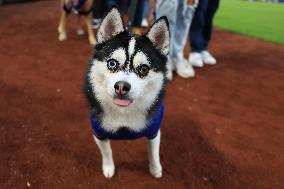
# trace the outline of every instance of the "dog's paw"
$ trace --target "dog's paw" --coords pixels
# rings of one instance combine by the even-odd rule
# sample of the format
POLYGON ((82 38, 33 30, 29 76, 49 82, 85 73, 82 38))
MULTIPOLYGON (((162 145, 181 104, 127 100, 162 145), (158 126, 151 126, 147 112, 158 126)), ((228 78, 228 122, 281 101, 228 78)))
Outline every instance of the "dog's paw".
POLYGON ((59 41, 63 41, 67 39, 67 37, 66 33, 62 32, 59 34, 58 40, 59 38, 59 41))
POLYGON ((162 167, 159 163, 159 165, 150 165, 149 168, 150 173, 156 178, 161 178, 162 176, 162 167))
POLYGON ((111 165, 103 165, 103 173, 106 178, 110 178, 114 175, 115 171, 115 168, 113 164, 111 165))
POLYGON ((80 29, 77 29, 77 35, 84 35, 85 33, 83 29, 82 28, 78 28, 80 29))

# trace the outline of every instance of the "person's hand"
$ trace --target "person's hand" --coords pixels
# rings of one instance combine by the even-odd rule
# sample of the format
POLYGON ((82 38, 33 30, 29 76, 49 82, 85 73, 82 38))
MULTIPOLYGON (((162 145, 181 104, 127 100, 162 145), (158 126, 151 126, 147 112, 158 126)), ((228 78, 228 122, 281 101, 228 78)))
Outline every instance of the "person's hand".
POLYGON ((191 5, 194 4, 195 0, 187 0, 187 4, 191 5))
POLYGON ((199 1, 200 0, 187 0, 187 4, 190 5, 192 5, 197 6, 199 1))

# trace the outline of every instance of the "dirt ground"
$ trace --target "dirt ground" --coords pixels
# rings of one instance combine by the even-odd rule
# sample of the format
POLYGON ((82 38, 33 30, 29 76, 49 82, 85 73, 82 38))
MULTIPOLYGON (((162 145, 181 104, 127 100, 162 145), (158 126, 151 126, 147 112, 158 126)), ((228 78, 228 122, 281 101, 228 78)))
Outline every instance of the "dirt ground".
POLYGON ((176 77, 169 85, 165 101, 166 111, 162 127, 161 160, 164 170, 162 179, 153 179, 148 172, 147 149, 147 141, 143 139, 132 141, 121 141, 113 142, 113 152, 116 165, 116 176, 108 180, 103 177, 101 169, 101 156, 92 138, 86 101, 81 91, 85 67, 91 52, 86 36, 75 35, 74 17, 69 19, 68 41, 64 42, 57 41, 57 24, 59 17, 59 4, 56 0, 39 2, 11 5, 0 7, 0 162, 0 188, 14 189, 32 188, 105 188, 166 189, 170 188, 181 189, 283 189, 284 183, 284 47, 231 33, 215 30, 211 48, 218 61, 217 66, 207 66, 201 69, 196 69, 196 77, 192 79, 183 79, 176 77))

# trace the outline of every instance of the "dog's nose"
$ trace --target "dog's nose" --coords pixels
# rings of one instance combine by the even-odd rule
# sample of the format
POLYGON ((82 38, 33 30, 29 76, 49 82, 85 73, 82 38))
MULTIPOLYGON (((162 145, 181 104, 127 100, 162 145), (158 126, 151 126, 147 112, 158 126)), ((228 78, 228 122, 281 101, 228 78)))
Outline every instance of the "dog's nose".
POLYGON ((116 94, 121 95, 125 95, 130 91, 131 87, 132 86, 128 83, 123 81, 119 81, 117 82, 116 82, 114 86, 116 94))

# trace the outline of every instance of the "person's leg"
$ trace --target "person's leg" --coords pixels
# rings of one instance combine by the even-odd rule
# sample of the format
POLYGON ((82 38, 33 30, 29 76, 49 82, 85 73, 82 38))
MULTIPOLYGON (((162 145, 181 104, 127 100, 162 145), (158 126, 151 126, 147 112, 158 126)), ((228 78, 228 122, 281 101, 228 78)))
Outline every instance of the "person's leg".
POLYGON ((205 20, 203 32, 204 46, 204 48, 202 52, 201 53, 203 63, 213 65, 214 63, 215 65, 217 61, 216 60, 211 54, 208 50, 208 45, 210 41, 212 33, 213 22, 213 18, 219 6, 219 0, 210 0, 208 4, 207 11, 206 9, 205 16, 205 20))
POLYGON ((150 4, 149 0, 144 0, 143 9, 143 18, 146 18, 147 19, 149 8, 150 4))
POLYGON ((141 26, 143 27, 147 27, 149 26, 148 19, 147 20, 150 9, 150 4, 149 0, 145 0, 143 6, 142 19, 141 26))
POLYGON ((106 5, 106 10, 108 11, 114 6, 118 6, 118 0, 107 0, 105 1, 106 5))
POLYGON ((97 29, 99 26, 104 15, 105 11, 105 1, 103 0, 94 0, 93 3, 93 19, 92 23, 93 25, 93 29, 97 29))
POLYGON ((189 56, 189 60, 188 60, 191 65, 198 67, 203 67, 201 52, 206 48, 203 36, 203 32, 205 23, 205 12, 207 8, 208 2, 211 0, 199 0, 199 3, 194 15, 190 29, 190 34, 189 36, 190 40, 191 52, 189 56))
POLYGON ((207 50, 208 47, 208 44, 211 38, 212 33, 213 19, 216 12, 219 6, 219 0, 210 0, 208 4, 208 6, 205 15, 205 22, 203 32, 204 44, 207 50))
MULTIPOLYGON (((166 16, 168 20, 170 29, 170 35, 173 36, 174 36, 175 30, 176 18, 178 2, 175 0, 157 0, 156 3, 156 18, 160 18, 162 16, 166 16)), ((172 74, 173 66, 170 58, 168 57, 167 67, 168 71, 167 77, 170 81, 172 78, 172 74)), ((171 37, 170 42, 170 54, 171 54, 174 41, 173 37, 171 37)))
MULTIPOLYGON (((136 11, 133 23, 134 28, 135 27, 140 27, 143 19, 144 11, 145 6, 147 6, 147 1, 149 0, 138 0, 137 2, 136 11)), ((147 9, 149 8, 147 7, 146 7, 147 9)))
POLYGON ((195 11, 195 12, 190 29, 190 40, 191 52, 200 52, 205 49, 205 44, 203 36, 203 31, 205 23, 205 12, 207 8, 208 2, 209 0, 199 0, 199 2, 198 6, 195 11))
POLYGON ((96 19, 101 19, 103 15, 104 10, 102 9, 104 1, 103 3, 103 0, 93 0, 93 18, 96 19))
POLYGON ((172 49, 171 56, 172 62, 173 62, 176 69, 177 74, 181 77, 188 78, 188 77, 192 77, 195 75, 194 71, 192 67, 184 58, 184 53, 183 53, 187 38, 189 29, 191 23, 195 8, 193 5, 189 5, 187 4, 187 0, 178 0, 178 4, 177 15, 176 19, 175 32, 172 36, 172 49))
POLYGON ((172 35, 172 49, 171 56, 175 58, 183 58, 183 51, 186 43, 187 35, 188 37, 189 28, 191 24, 195 8, 193 5, 189 5, 185 2, 188 0, 179 0, 179 4, 178 5, 175 29, 175 33, 173 34, 172 35))
POLYGON ((128 14, 129 0, 119 0, 119 8, 121 12, 122 15, 124 16, 128 14))

